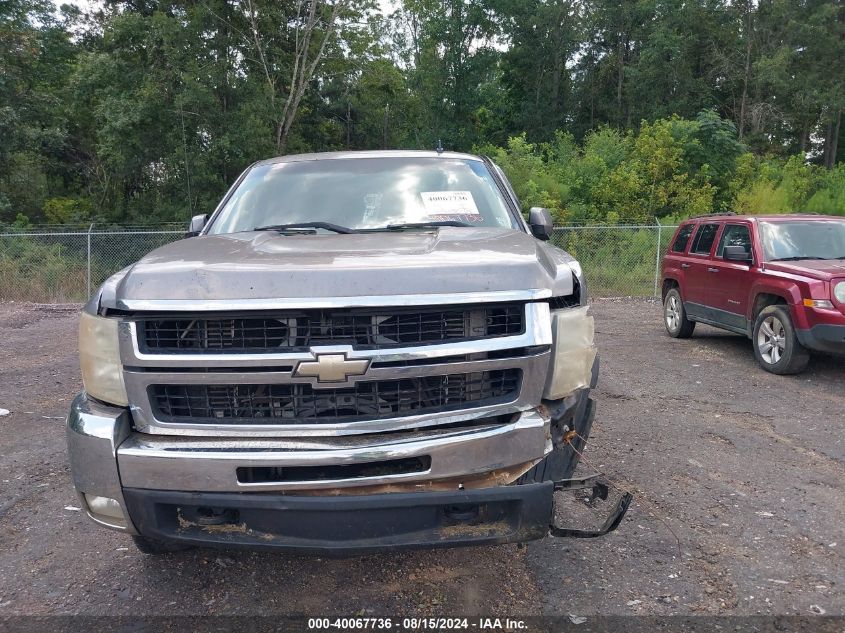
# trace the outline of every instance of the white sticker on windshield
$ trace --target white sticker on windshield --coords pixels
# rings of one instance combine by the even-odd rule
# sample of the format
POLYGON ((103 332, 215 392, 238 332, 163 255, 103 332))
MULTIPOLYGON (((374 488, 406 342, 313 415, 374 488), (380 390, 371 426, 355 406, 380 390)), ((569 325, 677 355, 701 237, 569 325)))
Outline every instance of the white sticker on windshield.
POLYGON ((452 220, 474 222, 481 222, 483 219, 477 207, 470 191, 437 191, 435 192, 420 192, 424 207, 431 221, 447 221, 452 220))

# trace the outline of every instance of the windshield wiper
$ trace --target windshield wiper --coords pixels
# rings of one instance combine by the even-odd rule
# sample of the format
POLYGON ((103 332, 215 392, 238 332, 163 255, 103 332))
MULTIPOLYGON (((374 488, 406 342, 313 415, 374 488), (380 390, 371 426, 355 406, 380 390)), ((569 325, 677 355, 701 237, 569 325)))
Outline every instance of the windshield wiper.
POLYGON ((777 258, 769 260, 770 262, 785 261, 790 261, 813 260, 827 260, 832 258, 817 256, 795 256, 793 257, 789 257, 777 258))
POLYGON ((392 224, 374 229, 369 229, 373 231, 395 231, 408 230, 422 228, 451 227, 470 227, 473 225, 458 221, 434 221, 430 222, 408 223, 392 224))
POLYGON ((307 222, 303 223, 298 223, 271 225, 253 228, 253 231, 276 231, 283 232, 288 230, 309 229, 322 229, 334 232, 340 234, 350 234, 358 232, 357 230, 326 222, 307 222))

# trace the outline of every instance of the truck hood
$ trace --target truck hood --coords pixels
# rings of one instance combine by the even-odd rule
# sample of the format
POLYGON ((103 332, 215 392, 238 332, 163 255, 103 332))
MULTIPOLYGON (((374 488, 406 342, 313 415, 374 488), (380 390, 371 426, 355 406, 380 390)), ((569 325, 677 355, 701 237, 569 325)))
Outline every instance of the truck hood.
POLYGON ((181 240, 156 249, 106 282, 101 290, 100 305, 106 308, 118 308, 124 301, 171 300, 314 299, 320 298, 492 292, 522 290, 551 290, 554 295, 567 295, 573 292, 572 259, 569 255, 520 231, 495 228, 440 227, 432 230, 351 234, 283 235, 270 231, 204 236, 181 240))
POLYGON ((845 260, 803 260, 792 262, 768 262, 765 267, 770 270, 774 270, 791 274, 804 276, 825 281, 829 281, 835 278, 845 277, 845 260))

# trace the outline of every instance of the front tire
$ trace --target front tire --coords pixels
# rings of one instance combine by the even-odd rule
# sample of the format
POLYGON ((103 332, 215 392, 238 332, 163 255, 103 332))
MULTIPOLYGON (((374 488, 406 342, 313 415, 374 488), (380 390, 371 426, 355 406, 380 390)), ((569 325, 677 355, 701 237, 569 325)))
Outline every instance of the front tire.
POLYGON ((787 308, 781 305, 775 305, 764 308, 758 315, 755 321, 752 340, 754 345, 755 357, 762 368, 772 373, 780 375, 796 374, 801 372, 807 367, 810 357, 809 352, 801 344, 798 339, 787 308))
POLYGON ((677 288, 672 288, 667 293, 664 299, 664 322, 668 335, 674 338, 690 338, 695 328, 695 322, 688 320, 686 314, 680 293, 677 288))
POLYGON ((571 478, 580 460, 580 456, 584 449, 595 417, 595 401, 588 396, 582 418, 568 422, 579 435, 571 440, 571 444, 556 444, 553 449, 546 457, 517 479, 515 485, 539 483, 547 481, 559 481, 571 478))

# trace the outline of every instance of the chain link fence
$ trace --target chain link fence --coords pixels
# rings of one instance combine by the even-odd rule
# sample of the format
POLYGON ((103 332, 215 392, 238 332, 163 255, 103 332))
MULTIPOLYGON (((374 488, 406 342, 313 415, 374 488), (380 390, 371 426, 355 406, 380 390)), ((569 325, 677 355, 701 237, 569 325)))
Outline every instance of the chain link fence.
POLYGON ((601 297, 634 296, 658 296, 660 289, 660 264, 676 226, 635 226, 622 225, 618 226, 582 226, 556 227, 550 242, 565 250, 578 259, 585 272, 589 289, 591 295, 601 297))
MULTIPOLYGON (((83 302, 109 276, 134 262, 153 249, 182 238, 185 230, 181 224, 154 227, 130 227, 112 228, 51 226, 17 230, 3 229, 0 233, 0 301, 28 301, 46 303, 83 302)), ((660 259, 674 231, 675 226, 573 226, 556 228, 551 240, 553 244, 568 251, 580 261, 586 273, 591 294, 598 297, 621 296, 658 296, 660 259)))
POLYGON ((40 227, 34 230, 5 230, 0 233, 0 300, 28 301, 49 303, 82 302, 110 275, 133 263, 152 250, 184 236, 185 228, 180 224, 178 229, 169 226, 152 228, 140 227, 127 227, 100 230, 90 225, 87 229, 59 227, 40 227))

